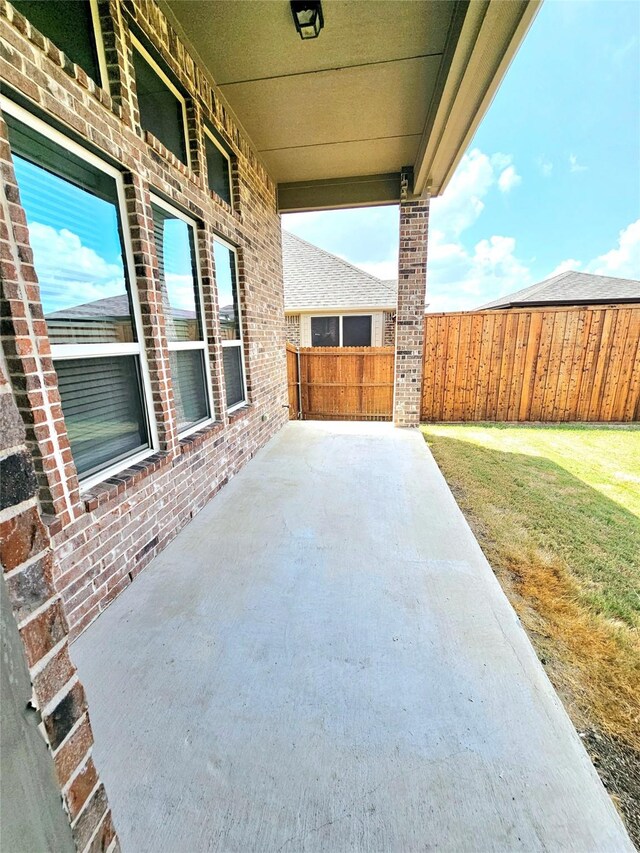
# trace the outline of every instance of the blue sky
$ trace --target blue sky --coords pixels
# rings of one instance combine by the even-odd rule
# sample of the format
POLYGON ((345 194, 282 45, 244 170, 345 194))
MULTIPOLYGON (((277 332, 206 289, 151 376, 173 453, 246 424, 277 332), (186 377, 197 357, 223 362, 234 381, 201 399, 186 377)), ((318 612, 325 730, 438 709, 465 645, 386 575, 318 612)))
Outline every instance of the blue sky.
MULTIPOLYGON (((634 0, 545 0, 496 97, 442 198, 433 199, 429 239, 428 298, 431 310, 470 309, 500 295, 517 290, 567 268, 640 279, 640 3, 634 0)), ((397 207, 283 215, 284 228, 384 278, 395 278, 397 258, 397 207)))

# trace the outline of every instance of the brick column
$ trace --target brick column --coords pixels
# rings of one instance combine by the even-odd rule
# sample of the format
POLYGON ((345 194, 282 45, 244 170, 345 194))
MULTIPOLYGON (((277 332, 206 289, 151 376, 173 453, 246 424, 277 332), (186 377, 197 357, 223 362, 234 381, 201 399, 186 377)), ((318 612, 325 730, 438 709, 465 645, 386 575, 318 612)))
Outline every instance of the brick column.
POLYGON ((424 317, 426 293, 426 273, 429 202, 428 198, 400 202, 398 291, 396 317, 396 344, 394 406, 394 425, 401 427, 418 427, 420 418, 423 366, 424 336, 424 317))

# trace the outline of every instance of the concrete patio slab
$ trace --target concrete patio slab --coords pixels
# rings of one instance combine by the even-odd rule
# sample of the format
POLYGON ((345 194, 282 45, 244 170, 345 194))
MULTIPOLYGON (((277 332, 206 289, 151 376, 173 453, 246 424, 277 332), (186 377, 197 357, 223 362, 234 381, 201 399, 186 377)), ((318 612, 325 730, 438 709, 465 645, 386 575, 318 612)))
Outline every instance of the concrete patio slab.
POLYGON ((95 737, 95 760, 107 788, 124 853, 148 851, 249 851, 295 853, 356 851, 633 851, 630 840, 577 735, 419 433, 381 424, 309 422, 289 424, 203 511, 76 642, 71 651, 88 694, 95 737))

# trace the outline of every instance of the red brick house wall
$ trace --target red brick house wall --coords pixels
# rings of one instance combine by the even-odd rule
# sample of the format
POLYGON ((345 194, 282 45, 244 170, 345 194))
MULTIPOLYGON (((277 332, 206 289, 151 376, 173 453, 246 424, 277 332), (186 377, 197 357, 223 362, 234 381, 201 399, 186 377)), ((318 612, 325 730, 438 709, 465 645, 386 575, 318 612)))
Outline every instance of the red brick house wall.
POLYGON ((125 181, 128 225, 133 247, 137 287, 143 319, 142 335, 149 368, 159 447, 150 457, 87 491, 81 489, 70 450, 30 246, 4 122, 0 120, 0 159, 3 193, 0 227, 3 291, 3 345, 15 397, 27 430, 27 442, 37 472, 40 503, 48 525, 55 557, 53 581, 63 601, 72 636, 79 634, 286 421, 286 379, 281 244, 275 185, 235 123, 218 91, 188 53, 158 7, 147 0, 100 0, 99 11, 109 77, 109 92, 104 91, 4 0, 0 0, 0 72, 3 94, 47 121, 77 142, 118 164, 125 181), (184 438, 178 439, 150 202, 150 191, 158 193, 196 220, 216 422, 184 438), (186 106, 191 168, 184 165, 157 140, 140 128, 131 51, 131 30, 144 35, 189 95, 186 106), (225 409, 212 238, 215 233, 237 247, 248 405, 228 416, 225 409), (203 143, 203 118, 223 137, 233 156, 233 208, 208 189, 203 143))
MULTIPOLYGON (((0 479, 2 486, 0 497, 0 537, 1 595, 7 596, 22 642, 31 695, 22 695, 21 717, 31 712, 35 723, 43 722, 41 729, 55 772, 51 785, 58 784, 61 796, 60 808, 65 810, 77 851, 119 851, 105 789, 100 781, 92 756, 93 737, 84 690, 69 655, 69 630, 61 600, 54 586, 55 559, 47 529, 43 523, 37 497, 38 485, 30 454, 25 445, 25 426, 18 412, 10 385, 6 380, 4 365, 0 363, 0 479)), ((23 773, 34 773, 36 765, 24 761, 23 773)), ((26 821, 34 802, 26 801, 23 807, 26 821)), ((3 709, 13 699, 3 694, 3 709)), ((5 782, 9 785, 20 784, 10 776, 5 782)), ((12 671, 11 680, 14 685, 20 681, 12 671)))

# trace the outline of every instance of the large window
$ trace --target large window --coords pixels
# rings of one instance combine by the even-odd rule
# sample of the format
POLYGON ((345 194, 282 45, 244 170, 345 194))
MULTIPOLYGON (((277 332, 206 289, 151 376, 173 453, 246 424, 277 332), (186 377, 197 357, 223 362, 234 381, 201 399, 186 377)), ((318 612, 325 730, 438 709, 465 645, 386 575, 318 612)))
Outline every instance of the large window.
POLYGON ((194 428, 211 417, 210 385, 195 243, 195 223, 159 199, 154 198, 152 203, 156 249, 158 260, 169 351, 172 383, 178 418, 178 429, 181 433, 194 428))
POLYGON ((9 136, 21 199, 26 215, 43 308, 73 457, 80 478, 93 481, 99 472, 132 463, 134 457, 142 457, 154 443, 153 427, 147 418, 144 367, 130 285, 130 258, 125 249, 119 211, 124 208, 124 196, 119 173, 4 98, 0 100, 9 128, 9 136))
POLYGON ((204 136, 208 181, 209 188, 230 205, 233 204, 231 172, 231 162, 230 155, 223 143, 211 128, 205 124, 204 129, 204 136))
POLYGON ((188 164, 188 151, 186 135, 186 107, 184 97, 178 89, 138 40, 132 37, 136 90, 141 126, 152 134, 183 163, 188 164))
POLYGON ((356 346, 371 346, 372 330, 372 315, 340 315, 338 316, 320 316, 311 318, 311 340, 312 346, 334 347, 343 346, 347 347, 356 346))
POLYGON ((226 399, 228 410, 233 410, 246 402, 246 389, 242 335, 242 323, 239 307, 236 254, 234 249, 216 238, 214 242, 214 251, 215 271, 223 352, 223 364, 226 392, 226 399))
POLYGON ((47 37, 73 62, 80 66, 97 83, 103 87, 107 87, 106 63, 101 42, 97 0, 29 0, 12 0, 12 5, 32 23, 34 27, 47 37))

